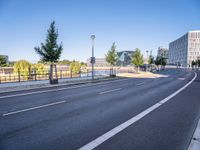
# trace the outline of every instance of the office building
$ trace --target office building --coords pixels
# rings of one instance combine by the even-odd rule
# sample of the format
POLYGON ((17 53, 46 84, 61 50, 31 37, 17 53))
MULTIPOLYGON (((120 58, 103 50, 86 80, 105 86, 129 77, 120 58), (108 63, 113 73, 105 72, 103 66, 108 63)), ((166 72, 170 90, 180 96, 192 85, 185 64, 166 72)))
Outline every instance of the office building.
POLYGON ((200 30, 196 31, 190 31, 184 35, 174 41, 169 44, 169 64, 178 65, 185 67, 191 67, 191 64, 193 60, 195 61, 199 58, 200 54, 200 30))
MULTIPOLYGON (((131 62, 132 58, 132 56, 134 53, 135 52, 130 50, 127 50, 123 51, 117 52, 118 57, 118 61, 116 62, 116 66, 128 66, 132 64, 131 62)), ((106 60, 105 58, 95 58, 95 62, 94 67, 109 67, 110 65, 106 60)), ((87 66, 90 67, 91 67, 90 58, 88 58, 87 61, 87 66)))
POLYGON ((125 50, 123 51, 117 52, 118 57, 117 66, 127 66, 132 65, 132 61, 131 63, 132 60, 132 57, 134 53, 134 51, 129 50, 125 50))

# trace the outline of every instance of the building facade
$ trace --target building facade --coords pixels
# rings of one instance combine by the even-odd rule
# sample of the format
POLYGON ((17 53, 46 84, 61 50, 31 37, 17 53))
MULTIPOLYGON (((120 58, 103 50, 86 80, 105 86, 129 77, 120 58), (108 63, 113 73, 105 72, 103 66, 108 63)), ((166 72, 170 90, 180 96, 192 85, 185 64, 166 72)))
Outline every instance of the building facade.
POLYGON ((123 51, 117 52, 118 58, 117 64, 115 65, 120 66, 127 66, 132 65, 132 61, 131 63, 132 59, 132 57, 134 53, 134 51, 129 50, 125 50, 123 51))
POLYGON ((158 52, 157 57, 162 57, 166 59, 167 63, 168 63, 169 54, 169 50, 167 48, 159 47, 158 48, 158 52))
POLYGON ((191 67, 191 65, 192 61, 196 61, 199 58, 200 54, 200 30, 196 31, 190 31, 181 37, 174 41, 169 44, 169 64, 179 65, 185 67, 191 67))
MULTIPOLYGON (((132 58, 132 56, 134 53, 134 51, 126 50, 124 51, 117 52, 118 57, 118 61, 116 63, 117 66, 128 66, 132 64, 131 62, 132 58)), ((110 65, 106 60, 106 58, 95 58, 95 62, 94 67, 109 67, 110 65)), ((90 58, 88 58, 87 61, 87 66, 90 67, 92 66, 90 62, 90 58)))

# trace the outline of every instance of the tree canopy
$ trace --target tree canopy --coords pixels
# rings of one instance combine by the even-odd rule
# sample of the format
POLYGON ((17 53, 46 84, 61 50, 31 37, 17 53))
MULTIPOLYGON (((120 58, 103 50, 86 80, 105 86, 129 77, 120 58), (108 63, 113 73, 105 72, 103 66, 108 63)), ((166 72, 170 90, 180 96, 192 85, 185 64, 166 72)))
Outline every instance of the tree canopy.
POLYGON ((41 47, 36 47, 34 48, 37 54, 39 54, 41 58, 41 61, 45 62, 49 62, 53 63, 58 61, 61 55, 63 49, 62 44, 59 45, 57 44, 58 32, 55 27, 55 21, 53 21, 50 26, 50 27, 47 31, 47 35, 45 43, 41 43, 41 47))
POLYGON ((0 57, 0 66, 3 67, 7 66, 7 62, 5 57, 1 56, 0 57))
POLYGON ((15 61, 14 68, 14 72, 16 73, 20 73, 20 75, 27 76, 29 75, 31 67, 31 63, 25 60, 20 60, 16 62, 15 61))
POLYGON ((81 69, 81 64, 79 62, 75 61, 73 61, 70 65, 70 70, 74 73, 80 73, 81 69))
POLYGON ((132 62, 135 66, 139 67, 139 66, 143 65, 144 61, 143 56, 141 53, 140 49, 136 48, 134 53, 132 57, 132 62))
POLYGON ((106 60, 110 65, 114 66, 116 63, 118 59, 118 57, 115 43, 113 43, 110 50, 109 49, 106 55, 105 54, 106 60))

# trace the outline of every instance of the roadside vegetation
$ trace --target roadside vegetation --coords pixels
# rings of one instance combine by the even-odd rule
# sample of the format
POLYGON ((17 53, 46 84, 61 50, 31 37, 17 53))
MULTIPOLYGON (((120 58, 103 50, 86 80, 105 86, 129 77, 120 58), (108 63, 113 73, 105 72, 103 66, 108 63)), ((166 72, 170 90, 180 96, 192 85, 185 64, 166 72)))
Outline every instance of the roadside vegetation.
POLYGON ((134 53, 132 57, 132 64, 134 64, 137 68, 137 72, 141 71, 140 70, 140 66, 143 65, 144 61, 143 56, 141 53, 141 50, 137 48, 136 48, 134 53))
POLYGON ((106 61, 110 64, 111 68, 111 73, 109 74, 113 75, 113 67, 116 65, 118 58, 116 47, 116 45, 114 42, 111 47, 108 51, 106 55, 105 54, 106 61))

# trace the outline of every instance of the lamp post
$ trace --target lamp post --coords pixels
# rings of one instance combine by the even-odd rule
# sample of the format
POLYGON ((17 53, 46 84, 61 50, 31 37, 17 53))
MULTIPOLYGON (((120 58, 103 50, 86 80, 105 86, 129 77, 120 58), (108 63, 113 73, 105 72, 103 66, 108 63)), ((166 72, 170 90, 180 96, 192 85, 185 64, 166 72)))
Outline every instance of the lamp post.
POLYGON ((148 59, 148 53, 149 51, 147 49, 146 53, 147 53, 146 66, 146 72, 147 70, 147 66, 149 57, 148 59))
POLYGON ((94 52, 94 43, 95 35, 91 35, 92 43, 92 54, 91 61, 90 61, 92 65, 92 81, 94 78, 94 65, 95 61, 94 52))

